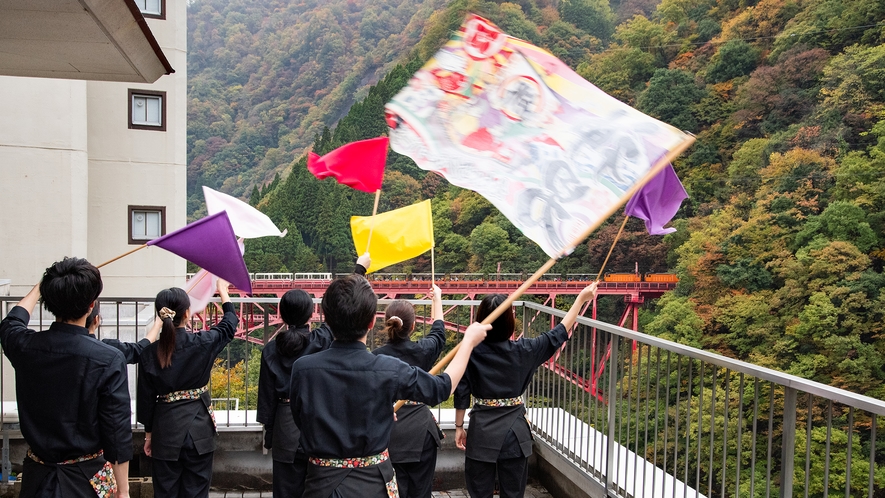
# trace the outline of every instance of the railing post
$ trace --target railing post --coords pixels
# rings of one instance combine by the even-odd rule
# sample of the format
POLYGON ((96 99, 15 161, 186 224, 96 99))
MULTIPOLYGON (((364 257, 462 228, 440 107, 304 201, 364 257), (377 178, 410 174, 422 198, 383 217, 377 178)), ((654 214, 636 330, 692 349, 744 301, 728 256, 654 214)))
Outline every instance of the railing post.
POLYGON ((269 313, 268 306, 267 303, 264 307, 263 318, 263 344, 266 346, 269 340, 270 332, 268 329, 269 323, 269 313))
POLYGON ((780 498, 791 498, 793 495, 793 480, 795 449, 796 421, 797 389, 785 386, 782 441, 782 464, 780 484, 780 498))
POLYGON ((616 423, 617 403, 617 398, 615 394, 617 387, 617 380, 619 361, 619 336, 615 334, 611 334, 610 346, 612 353, 610 357, 609 374, 609 383, 607 395, 608 401, 608 430, 606 450, 607 454, 605 479, 606 483, 606 492, 609 493, 614 489, 613 485, 614 473, 614 462, 616 423))

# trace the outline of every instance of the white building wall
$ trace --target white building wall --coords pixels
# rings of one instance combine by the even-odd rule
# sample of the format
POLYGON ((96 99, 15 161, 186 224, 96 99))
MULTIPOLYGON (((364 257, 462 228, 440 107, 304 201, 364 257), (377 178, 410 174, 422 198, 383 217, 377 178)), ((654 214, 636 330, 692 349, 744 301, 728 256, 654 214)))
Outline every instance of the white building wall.
POLYGON ((86 257, 88 221, 88 170, 86 102, 86 83, 82 81, 0 77, 0 278, 11 280, 10 295, 23 295, 41 278, 46 267, 66 256, 86 257))
MULTIPOLYGON (((163 76, 152 85, 102 82, 87 82, 89 161, 89 186, 91 193, 89 204, 89 260, 98 262, 105 261, 139 246, 128 242, 129 206, 164 206, 166 234, 186 225, 186 55, 186 2, 168 1, 166 19, 147 19, 150 28, 167 58, 176 70, 175 74, 163 76), (165 92, 166 131, 129 129, 129 89, 165 92)), ((186 261, 159 248, 149 247, 103 267, 104 296, 140 297, 155 296, 160 289, 184 284, 186 261)))
MULTIPOLYGON (((97 265, 138 246, 129 244, 128 206, 163 206, 167 233, 186 225, 186 39, 186 2, 167 1, 166 19, 146 19, 155 37, 176 72, 162 77, 153 84, 121 83, 33 78, 0 77, 0 256, 0 279, 11 279, 10 295, 24 295, 41 277, 46 267, 65 256, 85 257, 97 265), (166 92, 166 131, 129 129, 129 89, 166 92)), ((147 248, 102 268, 104 296, 137 297, 154 296, 161 288, 184 284, 186 262, 159 248, 147 248)))

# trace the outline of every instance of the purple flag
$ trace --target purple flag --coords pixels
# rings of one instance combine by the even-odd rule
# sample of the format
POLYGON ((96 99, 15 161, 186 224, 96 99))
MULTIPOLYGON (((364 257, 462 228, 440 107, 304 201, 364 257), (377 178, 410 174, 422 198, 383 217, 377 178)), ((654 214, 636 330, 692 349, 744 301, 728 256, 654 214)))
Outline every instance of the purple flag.
POLYGON ((654 235, 662 235, 675 232, 676 228, 662 228, 665 224, 669 223, 678 211, 682 201, 689 197, 671 165, 667 166, 648 182, 630 199, 625 208, 625 214, 644 220, 649 234, 654 235))
POLYGON ((230 222, 227 213, 225 211, 203 218, 164 236, 147 242, 147 245, 155 245, 175 254, 228 281, 238 289, 252 295, 251 281, 230 222))

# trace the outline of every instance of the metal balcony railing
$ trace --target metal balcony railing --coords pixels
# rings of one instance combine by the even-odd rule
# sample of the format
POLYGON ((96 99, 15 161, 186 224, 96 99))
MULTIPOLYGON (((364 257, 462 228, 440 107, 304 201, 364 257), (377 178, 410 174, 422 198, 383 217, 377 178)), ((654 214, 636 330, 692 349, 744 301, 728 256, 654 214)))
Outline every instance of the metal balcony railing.
MULTIPOLYGON (((556 450, 589 480, 595 480, 611 497, 829 497, 885 497, 885 436, 880 428, 885 409, 883 401, 583 317, 579 319, 571 339, 552 360, 539 369, 525 395, 529 419, 537 437, 556 450)), ((255 418, 260 349, 280 328, 276 298, 234 298, 241 320, 239 337, 221 353, 211 376, 212 397, 228 400, 216 413, 220 430, 260 430, 255 418)), ((101 299, 104 322, 99 335, 127 341, 142 337, 154 312, 151 299, 101 299)), ((550 329, 566 312, 525 301, 515 305, 519 334, 532 338, 550 329)), ((443 301, 450 349, 473 318, 478 301, 443 301)), ((0 365, 0 398, 4 402, 0 420, 6 428, 16 422, 14 372, 5 357, 0 365)), ((430 330, 430 301, 415 300, 418 338, 430 330)), ((193 317, 192 328, 203 328, 220 318, 219 310, 210 304, 210 311, 193 317)), ((384 343, 380 318, 366 341, 371 349, 384 343)), ((41 310, 32 317, 32 329, 48 328, 51 317, 41 310)), ((0 312, 5 315, 18 298, 0 297, 0 312)), ((130 366, 130 392, 135 394, 136 370, 130 366)), ((379 301, 379 315, 390 301, 379 301)), ((315 319, 323 320, 318 307, 315 319)))

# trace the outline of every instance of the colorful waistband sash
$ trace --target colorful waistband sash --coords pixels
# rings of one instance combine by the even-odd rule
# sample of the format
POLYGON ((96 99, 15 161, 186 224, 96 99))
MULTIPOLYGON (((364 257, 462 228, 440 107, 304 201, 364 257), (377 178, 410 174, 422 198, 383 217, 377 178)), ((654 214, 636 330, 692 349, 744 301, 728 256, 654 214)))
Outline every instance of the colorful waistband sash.
POLYGON ((367 467, 379 464, 389 459, 389 451, 385 449, 382 453, 366 457, 337 459, 328 459, 312 457, 308 460, 312 464, 323 467, 350 468, 358 468, 367 467))
POLYGON ((415 401, 408 400, 404 402, 405 407, 406 406, 419 406, 424 405, 424 403, 415 401))
MULTIPOLYGON (((196 400, 201 399, 201 395, 209 391, 208 385, 201 388, 187 390, 177 391, 163 395, 159 395, 157 398, 158 402, 167 403, 171 403, 184 400, 196 400)), ((212 404, 210 403, 207 407, 208 412, 212 421, 214 429, 217 433, 217 425, 212 404)))
MULTIPOLYGON (((67 460, 60 462, 56 463, 56 465, 67 465, 79 463, 86 461, 92 460, 103 456, 103 450, 99 450, 98 452, 92 454, 86 455, 73 459, 67 460)), ((36 462, 41 464, 46 465, 46 463, 33 453, 30 447, 27 451, 27 456, 32 460, 36 462)))
POLYGON ((201 395, 208 391, 208 386, 203 386, 205 387, 195 389, 178 391, 158 396, 157 401, 165 403, 171 403, 183 400, 193 400, 200 399, 201 395))
MULTIPOLYGON (((112 498, 116 496, 118 489, 113 471, 112 463, 106 461, 102 467, 89 480, 89 482, 95 492, 97 498, 112 498)), ((96 459, 103 456, 103 449, 95 453, 57 463, 56 465, 71 465, 96 459)), ((42 465, 46 465, 46 463, 34 454, 29 447, 26 455, 32 460, 42 465)))
POLYGON ((475 398, 475 403, 476 405, 492 407, 507 407, 523 405, 524 403, 522 397, 513 397, 515 398, 491 399, 487 399, 475 398))

